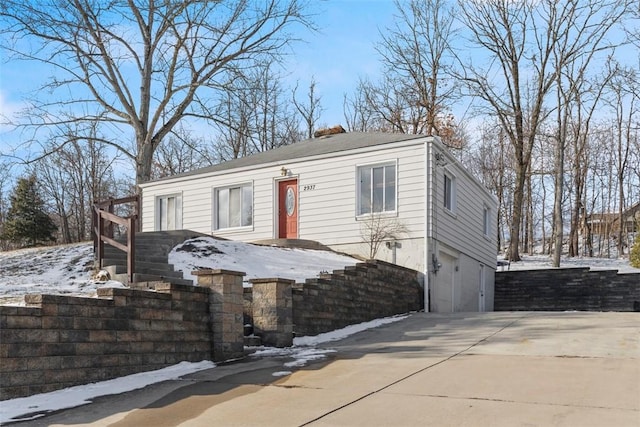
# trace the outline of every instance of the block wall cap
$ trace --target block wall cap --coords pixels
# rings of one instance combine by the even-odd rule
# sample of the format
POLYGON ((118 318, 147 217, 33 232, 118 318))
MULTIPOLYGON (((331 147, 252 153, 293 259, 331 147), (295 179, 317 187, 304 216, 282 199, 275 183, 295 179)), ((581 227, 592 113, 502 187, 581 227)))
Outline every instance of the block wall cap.
POLYGON ((241 272, 237 271, 221 269, 202 269, 200 270, 196 270, 191 272, 191 274, 196 276, 203 275, 217 275, 222 274, 238 276, 245 276, 246 274, 245 272, 241 272))

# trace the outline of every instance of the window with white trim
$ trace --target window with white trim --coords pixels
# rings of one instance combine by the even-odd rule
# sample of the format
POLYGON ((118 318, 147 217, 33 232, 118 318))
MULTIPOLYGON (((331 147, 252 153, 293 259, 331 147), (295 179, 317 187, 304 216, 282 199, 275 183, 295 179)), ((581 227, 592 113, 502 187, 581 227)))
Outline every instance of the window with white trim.
POLYGON ((444 177, 444 183, 443 187, 444 191, 444 207, 451 212, 454 212, 456 207, 456 202, 455 198, 456 194, 455 187, 455 177, 447 172, 445 170, 444 177))
POLYGON ((240 185, 214 189, 214 217, 214 229, 218 230, 223 229, 253 226, 253 188, 251 183, 240 185))
POLYGON ((396 196, 397 192, 396 171, 396 162, 382 164, 362 166, 358 167, 358 199, 357 214, 362 215, 385 212, 392 212, 396 210, 396 196))
POLYGON ((173 194, 171 195, 165 195, 156 197, 156 230, 161 231, 182 229, 182 198, 180 194, 173 194))
POLYGON ((483 208, 483 232, 485 237, 489 237, 491 232, 491 209, 485 205, 483 208))

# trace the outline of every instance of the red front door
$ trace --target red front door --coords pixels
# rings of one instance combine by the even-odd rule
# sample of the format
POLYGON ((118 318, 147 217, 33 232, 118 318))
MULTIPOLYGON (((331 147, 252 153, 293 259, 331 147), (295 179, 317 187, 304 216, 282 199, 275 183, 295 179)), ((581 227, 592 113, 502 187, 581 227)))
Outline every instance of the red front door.
POLYGON ((294 239, 298 238, 298 190, 297 179, 292 180, 280 181, 278 184, 279 192, 278 190, 279 209, 278 238, 294 239))

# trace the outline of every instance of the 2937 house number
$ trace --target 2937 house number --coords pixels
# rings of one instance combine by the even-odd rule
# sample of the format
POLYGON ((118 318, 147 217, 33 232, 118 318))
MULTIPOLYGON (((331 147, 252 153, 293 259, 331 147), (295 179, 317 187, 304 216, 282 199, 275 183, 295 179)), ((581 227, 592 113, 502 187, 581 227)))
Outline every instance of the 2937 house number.
POLYGON ((316 187, 316 185, 314 184, 310 185, 304 185, 303 187, 303 191, 307 191, 314 190, 316 187))

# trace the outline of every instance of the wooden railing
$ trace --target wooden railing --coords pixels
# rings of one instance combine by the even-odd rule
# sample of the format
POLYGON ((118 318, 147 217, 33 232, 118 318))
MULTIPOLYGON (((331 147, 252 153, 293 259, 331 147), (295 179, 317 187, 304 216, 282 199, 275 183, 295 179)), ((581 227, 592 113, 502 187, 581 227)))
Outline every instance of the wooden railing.
POLYGON ((132 196, 124 198, 115 199, 94 203, 93 223, 94 249, 98 268, 103 268, 104 250, 105 243, 123 251, 127 254, 127 276, 129 284, 134 282, 135 264, 135 235, 138 230, 139 196, 132 196), (126 245, 115 240, 114 235, 114 224, 120 225, 125 227, 127 239, 126 245), (129 216, 125 217, 121 217, 115 214, 115 207, 123 204, 133 204, 133 213, 129 216))

